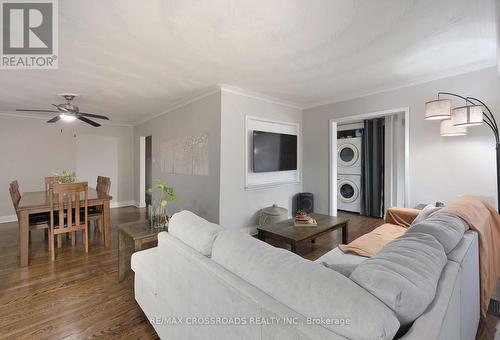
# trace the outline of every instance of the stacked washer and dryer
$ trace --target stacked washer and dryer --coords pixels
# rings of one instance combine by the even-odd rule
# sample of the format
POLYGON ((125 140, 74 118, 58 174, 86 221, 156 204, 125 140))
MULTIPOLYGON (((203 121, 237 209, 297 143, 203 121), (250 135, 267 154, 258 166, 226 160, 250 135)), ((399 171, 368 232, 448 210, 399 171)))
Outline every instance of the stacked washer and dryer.
POLYGON ((362 144, 362 137, 349 137, 347 138, 341 138, 337 140, 337 158, 338 176, 337 180, 338 192, 338 199, 337 208, 340 210, 359 213, 361 204, 361 162, 362 152, 361 148, 362 144))

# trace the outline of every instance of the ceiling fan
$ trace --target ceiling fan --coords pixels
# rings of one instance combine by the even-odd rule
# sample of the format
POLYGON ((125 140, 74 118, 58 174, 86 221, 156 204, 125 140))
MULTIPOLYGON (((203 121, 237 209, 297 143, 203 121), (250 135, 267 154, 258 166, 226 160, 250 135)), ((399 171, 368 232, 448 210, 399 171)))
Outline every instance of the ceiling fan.
POLYGON ((72 100, 79 96, 78 94, 70 93, 62 93, 58 95, 65 99, 67 102, 63 104, 52 104, 57 110, 30 109, 16 109, 16 111, 47 113, 55 113, 59 114, 46 122, 49 123, 54 123, 62 119, 64 121, 71 122, 77 120, 77 119, 90 125, 94 127, 98 127, 102 125, 86 117, 107 120, 109 120, 109 118, 105 116, 90 113, 80 112, 78 107, 72 104, 72 100))

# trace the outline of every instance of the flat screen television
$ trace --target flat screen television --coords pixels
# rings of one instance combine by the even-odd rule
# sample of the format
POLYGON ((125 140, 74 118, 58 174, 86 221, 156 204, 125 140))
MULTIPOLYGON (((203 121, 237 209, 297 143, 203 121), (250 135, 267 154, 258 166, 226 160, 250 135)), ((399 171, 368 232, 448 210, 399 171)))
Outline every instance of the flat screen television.
POLYGON ((253 172, 265 172, 284 171, 297 170, 297 136, 295 135, 275 133, 253 130, 253 172))

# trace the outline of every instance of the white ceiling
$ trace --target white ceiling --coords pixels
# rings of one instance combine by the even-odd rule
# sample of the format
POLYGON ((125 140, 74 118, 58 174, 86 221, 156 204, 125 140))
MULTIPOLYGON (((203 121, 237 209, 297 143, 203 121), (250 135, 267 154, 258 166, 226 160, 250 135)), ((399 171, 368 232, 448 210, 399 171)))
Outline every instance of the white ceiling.
POLYGON ((496 64, 496 28, 493 0, 227 0, 196 1, 192 0, 59 0, 59 70, 0 71, 0 111, 5 112, 18 108, 46 108, 58 100, 55 94, 61 92, 75 92, 81 95, 76 104, 84 111, 108 114, 114 122, 133 123, 164 111, 174 102, 219 83, 229 84, 307 106, 322 102, 339 100, 455 73, 459 73, 496 64))

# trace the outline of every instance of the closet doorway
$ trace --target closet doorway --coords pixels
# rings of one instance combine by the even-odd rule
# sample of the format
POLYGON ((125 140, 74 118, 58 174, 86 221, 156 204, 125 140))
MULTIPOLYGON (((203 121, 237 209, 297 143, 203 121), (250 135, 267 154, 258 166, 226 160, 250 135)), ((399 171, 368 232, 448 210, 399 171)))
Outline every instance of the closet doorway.
POLYGON ((330 215, 337 216, 337 209, 374 217, 383 217, 387 208, 394 206, 408 206, 409 198, 409 108, 398 108, 394 109, 364 114, 330 120, 330 182, 329 190, 330 204, 330 215))

